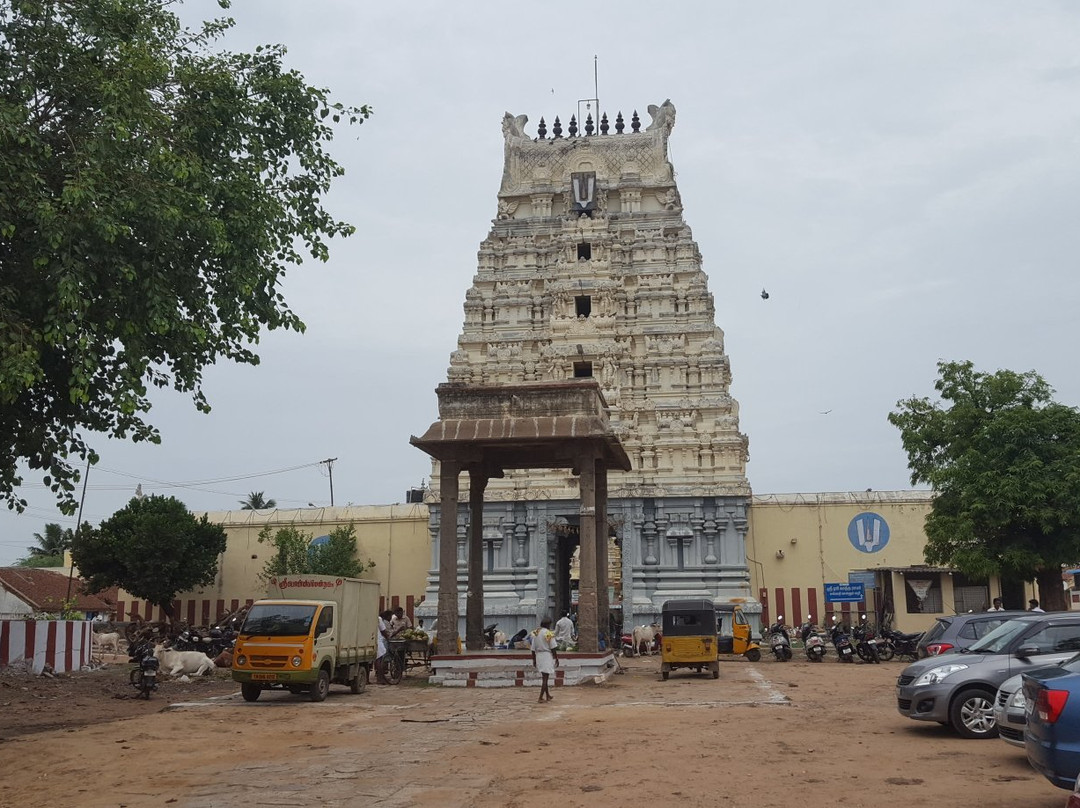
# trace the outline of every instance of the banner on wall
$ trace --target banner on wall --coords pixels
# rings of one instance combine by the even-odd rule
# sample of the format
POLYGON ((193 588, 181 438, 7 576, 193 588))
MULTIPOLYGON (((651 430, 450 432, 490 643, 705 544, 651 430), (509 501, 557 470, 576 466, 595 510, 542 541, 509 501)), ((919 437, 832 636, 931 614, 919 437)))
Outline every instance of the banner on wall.
POLYGON ((919 602, 924 601, 929 591, 933 584, 933 580, 907 578, 906 580, 919 602))

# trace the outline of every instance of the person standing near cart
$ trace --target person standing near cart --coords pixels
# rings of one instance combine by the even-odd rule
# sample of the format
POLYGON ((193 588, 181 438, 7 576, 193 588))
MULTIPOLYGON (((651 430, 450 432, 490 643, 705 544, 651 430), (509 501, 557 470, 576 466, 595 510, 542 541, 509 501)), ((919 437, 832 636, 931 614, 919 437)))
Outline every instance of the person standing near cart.
POLYGON ((542 677, 542 684, 538 703, 552 700, 549 688, 549 677, 555 674, 555 670, 559 665, 555 636, 551 629, 551 618, 544 618, 539 628, 530 635, 529 642, 534 665, 542 677))

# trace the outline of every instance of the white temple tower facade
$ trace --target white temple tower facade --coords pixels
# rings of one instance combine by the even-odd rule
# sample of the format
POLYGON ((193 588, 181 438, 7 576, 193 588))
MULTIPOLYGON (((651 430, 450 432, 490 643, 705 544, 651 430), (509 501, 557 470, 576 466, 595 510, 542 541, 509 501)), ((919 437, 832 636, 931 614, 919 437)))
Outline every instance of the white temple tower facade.
MULTIPOLYGON (((752 596, 744 543, 751 491, 745 474, 749 441, 739 430, 739 406, 729 393, 731 373, 700 253, 685 218, 667 147, 676 112, 668 101, 648 108, 652 121, 643 128, 635 111, 631 119, 571 121, 564 133, 558 118, 549 130, 542 118, 533 137, 524 132, 527 116, 504 116, 504 170, 491 232, 480 246, 477 272, 466 294, 464 326, 450 360, 447 381, 482 386, 591 378, 600 382, 612 421, 634 468, 609 477, 613 629, 651 621, 668 598, 707 597, 718 603, 741 602, 748 613, 760 610, 752 596)), ((488 484, 484 508, 485 616, 509 634, 573 606, 570 570, 576 540, 578 479, 568 470, 510 472, 488 484)), ((459 575, 464 598, 467 510, 458 519, 459 575)), ((434 559, 438 559, 438 491, 430 495, 434 559)), ((425 605, 434 614, 434 560, 425 605)))

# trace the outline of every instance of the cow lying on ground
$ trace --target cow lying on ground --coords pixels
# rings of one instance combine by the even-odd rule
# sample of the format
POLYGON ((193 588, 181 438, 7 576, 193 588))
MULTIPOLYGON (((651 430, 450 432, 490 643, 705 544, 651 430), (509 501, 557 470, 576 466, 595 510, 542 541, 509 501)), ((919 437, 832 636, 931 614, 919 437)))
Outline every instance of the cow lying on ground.
POLYGON ((120 636, 118 632, 103 633, 94 633, 92 640, 93 643, 103 654, 107 649, 113 653, 119 653, 119 638, 120 636))
POLYGON ((655 641, 660 629, 660 625, 656 623, 648 625, 635 627, 633 630, 633 640, 635 653, 644 655, 655 653, 655 641))
POLYGON ((197 651, 178 651, 166 648, 161 643, 154 647, 154 656, 158 659, 162 672, 171 676, 210 674, 214 668, 214 661, 201 652, 197 651))

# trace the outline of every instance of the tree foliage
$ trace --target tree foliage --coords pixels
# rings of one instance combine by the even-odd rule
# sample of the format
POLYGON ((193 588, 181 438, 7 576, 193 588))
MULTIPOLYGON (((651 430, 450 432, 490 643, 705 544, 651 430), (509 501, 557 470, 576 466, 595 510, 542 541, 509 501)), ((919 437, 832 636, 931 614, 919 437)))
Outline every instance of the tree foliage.
POLYGON ((376 565, 372 562, 364 562, 358 559, 355 526, 351 523, 336 528, 329 533, 326 542, 314 544, 312 536, 289 525, 272 532, 269 525, 263 528, 258 537, 259 542, 271 544, 276 552, 264 565, 262 573, 263 578, 282 575, 311 574, 356 577, 376 565))
POLYGON ((928 483, 936 493, 926 524, 927 540, 925 556, 928 563, 948 564, 972 576, 1000 575, 1038 581, 1042 603, 1046 608, 1064 608, 1061 580, 1061 566, 1080 560, 1080 410, 1052 401, 1053 391, 1038 373, 1001 370, 991 374, 976 371, 971 362, 939 362, 936 389, 941 401, 915 397, 900 401, 888 420, 900 429, 913 484, 928 483))
POLYGON ((80 533, 72 549, 73 562, 86 582, 88 591, 97 592, 112 586, 119 586, 138 598, 160 607, 172 618, 172 603, 177 593, 213 583, 217 572, 219 556, 226 550, 226 533, 220 525, 209 523, 205 516, 197 518, 175 497, 153 496, 134 499, 95 529, 80 533))
POLYGON ((239 502, 242 510, 257 510, 272 509, 276 507, 276 500, 272 499, 266 499, 263 491, 257 492, 250 492, 247 498, 239 502))
POLYGON ((72 543, 73 529, 65 529, 55 523, 46 523, 43 533, 34 533, 33 538, 38 544, 27 548, 31 559, 38 560, 44 558, 59 558, 59 563, 53 564, 43 564, 39 566, 62 566, 63 559, 65 551, 70 549, 72 543))
POLYGON ((370 109, 344 107, 283 65, 284 47, 262 46, 247 54, 212 50, 232 20, 211 21, 194 31, 182 27, 168 0, 5 0, 0 3, 0 436, 0 498, 21 511, 21 464, 42 472, 64 512, 74 513, 75 457, 97 462, 87 432, 140 441, 160 441, 158 430, 143 417, 150 411, 149 385, 190 393, 198 410, 210 410, 202 389, 203 368, 223 359, 257 365, 254 347, 264 329, 304 329, 303 323, 288 307, 279 287, 287 267, 301 263, 304 254, 326 261, 328 238, 353 232, 322 209, 321 199, 342 169, 326 152, 334 122, 363 122, 370 109))

